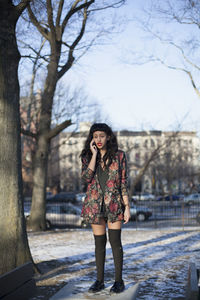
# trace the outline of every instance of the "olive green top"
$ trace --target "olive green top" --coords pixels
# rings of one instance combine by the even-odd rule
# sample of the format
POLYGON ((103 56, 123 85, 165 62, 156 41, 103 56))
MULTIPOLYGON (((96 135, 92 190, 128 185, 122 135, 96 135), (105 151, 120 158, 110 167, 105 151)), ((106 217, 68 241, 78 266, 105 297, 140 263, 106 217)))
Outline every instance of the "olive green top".
POLYGON ((105 168, 105 170, 102 168, 100 164, 99 164, 97 168, 97 172, 98 178, 100 185, 102 192, 103 190, 103 195, 105 191, 105 186, 108 179, 108 168, 105 168))

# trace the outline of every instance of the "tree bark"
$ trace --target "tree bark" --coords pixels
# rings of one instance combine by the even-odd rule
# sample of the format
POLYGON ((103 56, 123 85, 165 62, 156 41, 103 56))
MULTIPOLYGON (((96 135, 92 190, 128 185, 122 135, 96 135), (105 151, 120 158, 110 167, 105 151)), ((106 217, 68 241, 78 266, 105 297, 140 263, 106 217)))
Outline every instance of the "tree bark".
POLYGON ((11 1, 1 1, 0 8, 0 135, 1 139, 0 146, 0 274, 3 274, 24 263, 32 259, 31 257, 27 238, 23 208, 22 180, 21 167, 21 146, 20 129, 19 96, 18 67, 20 56, 17 46, 15 32, 15 28, 19 13, 11 1))
POLYGON ((40 135, 38 139, 37 145, 36 148, 36 152, 33 159, 33 186, 32 199, 31 212, 30 217, 28 221, 28 228, 30 228, 34 231, 39 231, 46 230, 45 214, 46 206, 45 200, 46 198, 46 192, 47 170, 48 159, 49 145, 49 141, 43 136, 45 135, 40 135))
POLYGON ((41 231, 46 229, 45 215, 46 207, 46 201, 45 203, 46 195, 47 169, 50 140, 48 137, 48 133, 51 131, 51 118, 53 101, 53 97, 55 92, 57 80, 57 64, 53 58, 52 61, 49 65, 48 72, 45 84, 44 92, 42 96, 41 103, 41 112, 39 125, 39 129, 37 141, 36 150, 33 160, 33 184, 32 201, 31 212, 30 217, 28 223, 28 227, 35 231, 41 231))
POLYGON ((54 95, 58 79, 56 75, 57 71, 57 63, 53 57, 49 65, 48 70, 45 86, 41 101, 41 112, 39 120, 39 127, 36 142, 36 151, 33 158, 33 183, 32 200, 31 211, 30 216, 28 222, 28 228, 34 231, 41 231, 46 230, 46 222, 45 218, 46 208, 46 187, 47 179, 48 159, 50 143, 51 139, 64 129, 71 125, 71 121, 68 120, 59 125, 55 128, 51 129, 51 120, 53 100, 54 95))

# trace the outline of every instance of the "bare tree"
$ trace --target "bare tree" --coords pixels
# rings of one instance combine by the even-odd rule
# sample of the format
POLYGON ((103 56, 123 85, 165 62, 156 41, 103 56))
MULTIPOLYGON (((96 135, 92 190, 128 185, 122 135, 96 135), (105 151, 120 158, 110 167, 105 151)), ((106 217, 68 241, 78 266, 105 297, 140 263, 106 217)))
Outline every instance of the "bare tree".
POLYGON ((162 0, 156 1, 152 0, 148 6, 141 12, 142 18, 137 17, 136 19, 141 31, 145 36, 144 38, 146 47, 139 52, 132 52, 128 61, 129 63, 138 64, 145 64, 151 62, 159 63, 170 69, 184 72, 188 77, 198 97, 200 97, 200 89, 198 81, 200 70, 200 64, 198 54, 200 43, 199 37, 200 19, 200 8, 199 1, 195 0, 183 0, 179 1, 167 0, 168 1, 162 0), (154 47, 150 47, 153 43, 154 47))
MULTIPOLYGON (((130 197, 132 196, 138 183, 139 183, 145 174, 150 170, 151 176, 155 176, 153 169, 154 169, 157 162, 161 160, 163 164, 163 159, 161 159, 162 155, 166 155, 168 149, 173 147, 174 141, 175 141, 177 136, 178 136, 178 132, 173 132, 161 142, 157 142, 154 146, 149 152, 148 150, 148 155, 142 159, 140 163, 136 163, 135 161, 129 161, 129 170, 137 170, 137 173, 130 185, 130 189, 129 191, 130 197)), ((127 147, 129 148, 125 152, 129 155, 130 152, 134 151, 135 146, 131 147, 127 147)))
POLYGON ((20 58, 20 54, 17 47, 15 30, 17 21, 29 3, 29 0, 18 1, 18 4, 14 5, 14 1, 8 0, 1 0, 0 5, 0 134, 1 138, 0 149, 0 211, 0 234, 1 238, 0 245, 0 274, 7 272, 32 259, 30 253, 27 238, 23 208, 22 180, 21 171, 21 153, 20 130, 19 97, 18 66, 20 58))
MULTIPOLYGON (((66 139, 62 139, 62 143, 55 143, 51 138, 50 144, 48 165, 49 164, 48 170, 51 170, 63 158, 57 155, 51 155, 51 153, 59 152, 59 148, 66 143, 69 138, 77 132, 80 121, 86 120, 93 122, 102 120, 103 117, 98 114, 98 120, 96 113, 100 111, 98 103, 89 100, 85 92, 83 87, 77 88, 79 87, 72 88, 65 86, 62 81, 58 83, 55 94, 52 112, 52 128, 57 126, 61 123, 63 119, 71 119, 73 123, 71 127, 70 133, 66 139)), ((22 143, 22 170, 24 191, 26 195, 30 195, 33 187, 33 171, 32 173, 34 155, 36 150, 37 145, 36 141, 38 133, 38 126, 40 118, 41 96, 39 90, 35 96, 32 92, 28 95, 21 98, 21 109, 22 143), (25 135, 30 133, 30 129, 34 136, 25 135)), ((50 173, 48 176, 48 187, 58 186, 59 182, 59 174, 56 175, 56 178, 52 178, 50 173)), ((67 175, 67 169, 66 171, 66 177, 67 175)))
MULTIPOLYGON (((102 26, 100 32, 98 25, 100 13, 110 9, 117 8, 124 4, 126 0, 116 1, 110 1, 108 5, 104 0, 96 2, 93 0, 75 0, 70 2, 62 0, 55 2, 48 0, 36 1, 28 6, 28 13, 31 21, 39 33, 46 41, 47 46, 40 55, 41 59, 46 62, 44 85, 42 89, 41 102, 41 109, 38 133, 36 138, 37 144, 33 165, 33 188, 31 212, 29 224, 33 230, 45 230, 45 191, 47 176, 47 166, 50 140, 67 127, 71 125, 71 120, 67 120, 55 127, 51 127, 51 122, 53 102, 57 83, 71 68, 78 59, 87 52, 89 48, 93 45, 96 39, 101 34, 102 26), (95 28, 89 26, 96 25, 98 29, 94 35, 95 28)), ((33 48, 33 52, 37 51, 33 48)), ((103 33, 106 33, 105 28, 103 33)))
POLYGON ((160 155, 157 160, 153 162, 152 167, 154 171, 155 181, 158 182, 163 195, 167 192, 171 196, 174 192, 174 187, 179 185, 179 192, 187 192, 188 188, 194 186, 197 180, 199 172, 199 167, 195 165, 194 160, 194 156, 193 158, 194 153, 190 153, 187 148, 179 145, 178 140, 179 139, 175 139, 171 144, 171 146, 166 148, 164 152, 160 153, 160 155))

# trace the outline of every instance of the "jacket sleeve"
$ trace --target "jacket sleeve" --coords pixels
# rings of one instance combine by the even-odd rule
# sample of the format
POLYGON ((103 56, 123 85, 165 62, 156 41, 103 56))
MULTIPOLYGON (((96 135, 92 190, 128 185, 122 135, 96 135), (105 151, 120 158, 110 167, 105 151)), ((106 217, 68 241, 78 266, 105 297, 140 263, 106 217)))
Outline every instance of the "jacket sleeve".
POLYGON ((128 174, 127 169, 127 161, 125 153, 123 153, 123 155, 121 163, 121 190, 122 196, 127 196, 128 194, 128 181, 127 172, 128 174))
POLYGON ((86 158, 82 158, 82 170, 81 174, 82 180, 88 183, 90 183, 94 175, 94 171, 89 168, 88 167, 88 160, 86 158))

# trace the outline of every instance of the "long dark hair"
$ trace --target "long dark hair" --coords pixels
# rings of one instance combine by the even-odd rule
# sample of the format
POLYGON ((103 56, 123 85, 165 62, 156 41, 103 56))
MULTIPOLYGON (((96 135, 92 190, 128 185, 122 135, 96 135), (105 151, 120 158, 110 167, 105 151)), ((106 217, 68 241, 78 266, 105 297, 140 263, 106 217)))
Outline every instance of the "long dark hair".
MULTIPOLYGON (((111 128, 106 124, 104 123, 94 123, 91 127, 86 141, 83 149, 80 156, 82 157, 80 158, 86 157, 89 162, 92 156, 92 153, 90 149, 90 143, 93 138, 93 133, 96 131, 102 131, 106 133, 109 138, 109 139, 107 142, 107 150, 103 158, 104 164, 104 166, 108 166, 107 167, 111 164, 116 152, 118 151, 118 146, 117 139, 111 128), (106 163, 107 161, 107 165, 106 163)), ((100 152, 98 149, 97 158, 97 164, 99 163, 101 158, 100 156, 100 152)))

